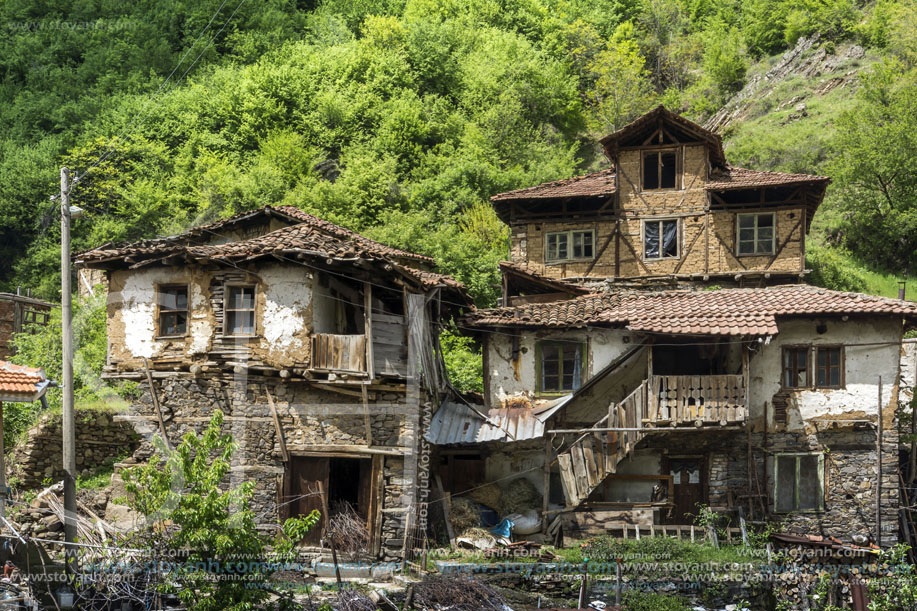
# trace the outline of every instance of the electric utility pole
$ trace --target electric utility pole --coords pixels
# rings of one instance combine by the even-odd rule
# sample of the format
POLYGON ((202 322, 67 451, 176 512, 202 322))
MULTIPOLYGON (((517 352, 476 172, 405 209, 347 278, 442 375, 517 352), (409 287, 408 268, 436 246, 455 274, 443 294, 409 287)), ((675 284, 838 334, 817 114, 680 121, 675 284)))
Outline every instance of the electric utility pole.
MULTIPOLYGON (((63 393, 62 418, 63 432, 62 446, 64 478, 65 542, 74 543, 76 539, 76 471, 73 359, 72 313, 70 231, 71 216, 70 201, 70 176, 68 168, 61 167, 61 297, 62 319, 62 371, 63 393)), ((67 546, 66 554, 68 568, 71 564, 73 546, 67 546)))

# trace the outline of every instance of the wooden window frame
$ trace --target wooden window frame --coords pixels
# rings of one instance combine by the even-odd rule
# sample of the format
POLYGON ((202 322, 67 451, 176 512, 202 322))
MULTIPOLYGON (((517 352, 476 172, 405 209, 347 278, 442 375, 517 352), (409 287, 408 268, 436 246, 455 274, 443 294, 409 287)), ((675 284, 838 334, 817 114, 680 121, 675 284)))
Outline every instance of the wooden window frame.
POLYGON ((763 212, 737 212, 735 224, 735 252, 738 257, 750 257, 757 256, 772 257, 776 253, 777 231, 777 216, 775 212, 763 212), (754 240, 755 248, 757 248, 758 238, 758 228, 757 217, 767 215, 772 216, 772 227, 773 231, 770 251, 761 253, 756 252, 750 253, 744 253, 741 251, 740 230, 740 221, 741 217, 755 217, 754 234, 754 240))
MULTIPOLYGON (((787 345, 782 347, 781 354, 780 382, 781 388, 788 390, 793 390, 808 389, 812 388, 813 381, 811 363, 811 345, 787 345), (805 350, 806 368, 806 381, 805 385, 797 386, 790 386, 786 385, 786 367, 785 363, 786 353, 791 350, 797 351, 800 350, 805 350)), ((793 373, 798 372, 798 361, 793 373)))
POLYGON ((222 337, 241 338, 254 338, 259 337, 259 328, 258 303, 257 299, 258 293, 258 287, 257 283, 232 282, 224 284, 223 291, 223 312, 222 337), (229 332, 228 325, 228 311, 246 311, 248 310, 231 310, 227 307, 230 302, 230 290, 236 288, 250 288, 253 292, 253 305, 252 309, 253 315, 253 329, 252 333, 246 334, 236 334, 229 332))
MULTIPOLYGON (((172 339, 189 337, 190 329, 190 286, 186 283, 164 283, 154 285, 154 291, 156 303, 155 325, 156 339, 172 339), (160 298, 164 290, 175 289, 181 289, 184 289, 186 294, 185 323, 185 330, 183 333, 167 334, 162 333, 161 318, 163 311, 162 302, 160 298)), ((165 312, 181 312, 181 309, 170 309, 165 312)))
MULTIPOLYGON (((584 384, 586 380, 587 356, 587 342, 583 340, 542 339, 536 341, 535 348, 536 356, 535 360, 536 374, 536 396, 545 397, 551 397, 562 396, 574 392, 584 384), (571 345, 579 346, 580 352, 581 370, 579 387, 568 390, 544 390, 543 385, 543 347, 550 344, 571 345)), ((563 372, 559 370, 558 378, 562 384, 563 372)))
POLYGON ((641 252, 642 260, 646 262, 669 261, 681 260, 683 254, 682 241, 683 231, 681 218, 676 217, 641 218, 641 252), (676 232, 677 256, 661 256, 663 249, 662 223, 668 221, 674 221, 676 224, 676 232), (660 256, 656 257, 647 257, 646 252, 646 227, 647 223, 655 223, 659 224, 659 248, 660 256))
POLYGON ((813 390, 818 389, 833 390, 846 388, 846 361, 845 348, 843 344, 799 344, 782 346, 781 356, 780 385, 783 390, 813 390), (822 349, 839 349, 839 385, 818 384, 818 352, 822 349), (789 350, 806 350, 806 384, 802 386, 786 386, 786 380, 785 353, 789 350))
POLYGON ((596 254, 596 230, 591 228, 589 229, 574 229, 559 231, 550 231, 545 233, 544 238, 544 264, 556 264, 574 261, 589 261, 593 260, 596 254), (577 257, 573 255, 573 250, 574 234, 578 233, 590 234, 592 242, 592 254, 589 256, 583 256, 577 257), (568 249, 567 247, 568 256, 565 258, 550 258, 549 243, 549 236, 565 235, 567 240, 568 249))
POLYGON ((774 454, 773 469, 773 507, 774 513, 787 514, 806 514, 823 513, 825 509, 826 482, 825 475, 825 452, 783 452, 774 454), (818 456, 818 476, 820 489, 816 495, 817 503, 817 508, 803 510, 799 509, 800 466, 801 462, 800 458, 806 456, 818 456), (779 510, 777 501, 779 490, 779 462, 780 457, 795 457, 794 500, 794 509, 788 510, 779 510))
MULTIPOLYGON (((813 388, 828 389, 844 389, 846 385, 845 373, 846 369, 846 358, 844 344, 817 344, 813 346, 812 364, 813 374, 812 380, 813 388), (818 351, 823 350, 830 350, 837 349, 839 360, 838 364, 839 372, 838 378, 839 382, 837 385, 825 384, 819 384, 818 381, 819 366, 818 361, 818 351)), ((825 377, 830 380, 830 375, 825 377)), ((828 372, 830 374, 830 365, 828 372)))
POLYGON ((663 192, 678 191, 682 190, 682 182, 683 168, 681 152, 683 148, 676 146, 671 147, 666 146, 662 147, 647 149, 641 149, 640 154, 640 181, 639 183, 641 192, 663 192), (660 185, 662 173, 661 156, 666 153, 674 153, 675 157, 675 183, 674 187, 667 187, 647 188, 645 185, 645 177, 644 173, 645 163, 645 157, 648 155, 660 155, 657 159, 657 169, 660 185))

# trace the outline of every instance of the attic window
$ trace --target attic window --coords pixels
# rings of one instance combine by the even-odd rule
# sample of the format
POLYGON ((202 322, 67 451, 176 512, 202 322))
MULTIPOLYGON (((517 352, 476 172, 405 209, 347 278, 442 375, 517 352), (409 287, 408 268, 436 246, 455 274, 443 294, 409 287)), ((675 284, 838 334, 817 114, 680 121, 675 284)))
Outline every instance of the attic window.
POLYGON ((225 320, 225 326, 224 335, 253 335, 255 331, 255 286, 227 286, 224 312, 225 320))
POLYGON ((188 289, 186 285, 178 286, 162 286, 157 289, 157 301, 159 308, 159 327, 158 332, 161 337, 185 336, 187 329, 188 307, 188 289))
POLYGON ((664 150, 662 151, 643 152, 643 190, 675 189, 677 181, 677 154, 675 150, 664 150))
POLYGON ((591 259, 594 255, 594 230, 576 230, 561 232, 550 232, 546 234, 545 263, 573 260, 591 259))

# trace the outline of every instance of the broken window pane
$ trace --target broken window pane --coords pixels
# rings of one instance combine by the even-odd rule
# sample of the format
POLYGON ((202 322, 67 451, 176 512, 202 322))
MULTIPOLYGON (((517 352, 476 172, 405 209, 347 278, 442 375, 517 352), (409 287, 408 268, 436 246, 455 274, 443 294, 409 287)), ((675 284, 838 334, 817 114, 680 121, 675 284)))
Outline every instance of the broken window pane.
POLYGON ((659 189, 659 153, 645 153, 644 158, 643 189, 659 189))
POLYGON ((819 347, 816 351, 816 385, 820 387, 841 387, 841 356, 842 352, 840 347, 819 347))
POLYGON ((578 231, 573 233, 573 258, 591 258, 593 255, 593 231, 578 231))
POLYGON ((663 242, 663 257, 678 257, 678 224, 677 220, 667 220, 661 222, 662 226, 663 242))
POLYGON ((820 504, 819 500, 822 494, 821 489, 819 473, 819 457, 815 455, 798 456, 799 464, 799 472, 798 493, 799 501, 798 510, 803 511, 810 511, 818 509, 820 504))
POLYGON ((804 347, 796 348, 785 348, 783 354, 784 363, 783 366, 783 385, 788 388, 803 388, 809 386, 807 368, 808 348, 804 347))
POLYGON ((660 160, 661 168, 661 188, 668 189, 675 188, 676 184, 676 152, 663 152, 660 160))
POLYGON ((188 290, 186 286, 161 287, 156 297, 159 304, 159 336, 177 336, 184 335, 187 330, 188 302, 188 290))
POLYGON ((776 486, 775 500, 776 508, 777 512, 787 512, 795 510, 796 456, 777 456, 777 463, 776 486))
POLYGON ((659 223, 654 221, 647 221, 644 226, 644 246, 645 258, 659 258, 659 223))
POLYGON ((541 387, 542 392, 567 392, 579 388, 581 381, 582 348, 580 344, 563 342, 542 342, 541 347, 541 370, 542 374, 541 387))

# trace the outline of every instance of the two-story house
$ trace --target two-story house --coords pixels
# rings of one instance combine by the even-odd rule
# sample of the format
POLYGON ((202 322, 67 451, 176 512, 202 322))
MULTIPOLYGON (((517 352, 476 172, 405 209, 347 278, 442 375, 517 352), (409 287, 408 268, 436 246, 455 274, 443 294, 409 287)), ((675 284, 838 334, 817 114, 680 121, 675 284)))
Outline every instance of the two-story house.
MULTIPOLYGON (((233 458, 233 479, 256 481, 255 509, 264 524, 319 508, 325 520, 347 502, 367 523, 374 557, 402 557, 406 536, 417 524, 415 500, 424 496, 428 479, 421 477, 422 423, 440 400, 445 388, 436 342, 439 319, 456 311, 456 304, 471 304, 460 283, 433 271, 431 258, 388 247, 289 206, 259 208, 176 236, 118 247, 104 246, 75 256, 78 268, 104 270, 108 286, 108 359, 105 377, 139 381, 142 393, 129 416, 138 429, 149 434, 134 458, 149 456, 152 433, 175 443, 186 430, 199 430, 218 408, 240 448, 233 458)), ((304 544, 318 545, 322 526, 311 530, 304 544)))
POLYGON ((429 439, 440 445, 444 468, 458 455, 494 482, 517 470, 543 493, 543 528, 563 527, 566 534, 583 534, 585 526, 691 524, 701 505, 785 523, 786 528, 847 539, 859 534, 886 545, 898 539, 897 418, 903 333, 917 321, 916 303, 822 289, 805 285, 805 236, 829 180, 825 177, 746 170, 727 164, 719 136, 660 107, 601 140, 612 167, 598 173, 496 195, 492 199, 499 216, 511 227, 511 261, 503 263, 503 306, 470 313, 461 324, 484 345, 485 406, 475 411, 448 403, 433 418, 429 439))

